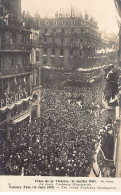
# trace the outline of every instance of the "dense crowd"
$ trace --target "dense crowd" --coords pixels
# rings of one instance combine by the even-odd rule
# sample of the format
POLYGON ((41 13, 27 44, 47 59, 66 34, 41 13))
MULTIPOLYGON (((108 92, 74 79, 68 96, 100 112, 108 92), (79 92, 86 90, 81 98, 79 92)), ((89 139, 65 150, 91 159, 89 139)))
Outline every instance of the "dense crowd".
POLYGON ((3 174, 10 175, 20 175, 18 174, 27 175, 52 176, 79 176, 83 177, 89 175, 93 162, 93 158, 100 139, 100 129, 104 126, 108 116, 107 112, 101 103, 102 98, 103 94, 103 84, 99 83, 96 83, 91 86, 84 86, 80 88, 76 87, 68 87, 66 86, 61 89, 56 86, 55 87, 47 88, 42 89, 41 104, 41 114, 40 118, 34 120, 31 124, 24 128, 20 128, 15 132, 10 140, 6 142, 2 149, 3 154, 2 157, 2 166, 3 174))

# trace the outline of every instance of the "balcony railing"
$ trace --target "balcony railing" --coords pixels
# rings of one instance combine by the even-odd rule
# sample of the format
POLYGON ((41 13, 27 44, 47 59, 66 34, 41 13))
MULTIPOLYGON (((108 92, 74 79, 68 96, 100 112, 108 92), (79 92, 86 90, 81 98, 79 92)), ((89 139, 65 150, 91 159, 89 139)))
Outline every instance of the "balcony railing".
POLYGON ((69 32, 69 33, 64 32, 66 33, 59 32, 55 32, 57 33, 54 32, 52 33, 47 33, 49 34, 43 33, 43 36, 47 36, 50 37, 48 36, 53 37, 81 37, 79 36, 83 34, 79 33, 73 33, 69 32))
POLYGON ((39 45, 42 47, 60 47, 61 45, 56 43, 44 42, 43 42, 39 45))
POLYGON ((0 72, 0 77, 3 76, 7 76, 19 74, 30 73, 32 70, 32 65, 30 64, 29 66, 19 67, 10 68, 6 69, 1 69, 0 72))
POLYGON ((68 32, 62 33, 63 32, 59 32, 55 33, 49 33, 47 34, 43 33, 43 36, 60 37, 63 37, 61 38, 66 37, 81 38, 79 37, 84 38, 89 38, 101 40, 102 39, 98 36, 94 34, 87 32, 82 32, 84 33, 80 32, 81 33, 72 32, 66 33, 68 32))
POLYGON ((2 42, 1 46, 0 47, 0 51, 2 50, 6 51, 5 50, 9 51, 7 50, 15 50, 26 51, 30 51, 32 47, 30 44, 26 43, 14 43, 2 42))
POLYGON ((81 48, 85 47, 85 49, 89 49, 93 48, 94 50, 94 46, 89 45, 91 46, 89 46, 83 43, 76 42, 70 43, 72 42, 68 42, 61 44, 63 43, 56 43, 44 42, 39 45, 42 47, 57 47, 61 48, 59 47, 73 48, 78 48, 83 49, 81 48))
POLYGON ((30 41, 32 46, 38 46, 39 47, 41 43, 39 40, 35 40, 31 39, 30 41))

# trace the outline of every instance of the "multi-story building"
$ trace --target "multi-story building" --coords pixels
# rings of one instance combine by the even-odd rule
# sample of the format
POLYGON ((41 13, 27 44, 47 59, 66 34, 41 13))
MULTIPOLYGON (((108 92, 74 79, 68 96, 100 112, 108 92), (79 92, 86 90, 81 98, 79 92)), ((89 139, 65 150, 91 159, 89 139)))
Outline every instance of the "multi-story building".
POLYGON ((93 17, 89 17, 89 16, 86 12, 84 17, 83 15, 82 17, 81 13, 73 14, 75 12, 72 10, 70 15, 68 14, 57 13, 55 14, 55 18, 41 18, 39 23, 38 21, 38 26, 40 29, 40 42, 41 40, 40 49, 40 55, 41 63, 45 66, 55 67, 60 68, 75 68, 88 66, 90 64, 97 65, 99 60, 99 58, 97 61, 95 54, 96 50, 97 50, 108 45, 108 43, 103 43, 100 35, 97 23, 94 19, 93 17))
POLYGON ((31 31, 26 29, 25 23, 20 19, 21 7, 21 0, 1 0, 0 3, 0 130, 1 140, 5 138, 5 137, 9 138, 12 133, 20 126, 26 125, 31 119, 31 100, 30 102, 31 96, 31 82, 32 66, 30 60, 31 46, 30 37, 31 31))

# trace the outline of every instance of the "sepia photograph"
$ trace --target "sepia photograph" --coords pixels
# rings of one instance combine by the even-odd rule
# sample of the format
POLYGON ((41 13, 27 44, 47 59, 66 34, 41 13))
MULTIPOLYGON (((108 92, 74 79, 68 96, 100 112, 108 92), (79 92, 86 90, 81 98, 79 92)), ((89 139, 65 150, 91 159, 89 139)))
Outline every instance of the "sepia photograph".
POLYGON ((56 177, 67 178, 110 178, 121 178, 121 0, 16 0, 0 0, 0 178, 4 176, 20 176, 25 179, 25 176, 38 176, 41 180, 35 180, 35 183, 41 181, 43 177, 52 178, 56 177))

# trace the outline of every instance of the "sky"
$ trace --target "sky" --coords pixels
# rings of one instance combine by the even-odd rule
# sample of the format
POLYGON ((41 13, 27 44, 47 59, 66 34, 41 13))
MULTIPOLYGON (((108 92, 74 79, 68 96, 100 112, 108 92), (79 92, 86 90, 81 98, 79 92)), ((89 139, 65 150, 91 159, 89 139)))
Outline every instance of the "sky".
POLYGON ((117 19, 118 15, 116 10, 115 5, 113 0, 21 0, 22 2, 22 11, 26 11, 28 10, 30 14, 34 16, 35 13, 38 12, 42 18, 46 16, 51 17, 55 15, 55 12, 60 10, 61 9, 67 10, 72 8, 71 7, 71 6, 76 9, 77 9, 83 13, 84 14, 86 9, 90 16, 91 15, 98 21, 98 25, 100 29, 101 30, 105 30, 109 33, 114 33, 118 34, 118 30, 117 19))

